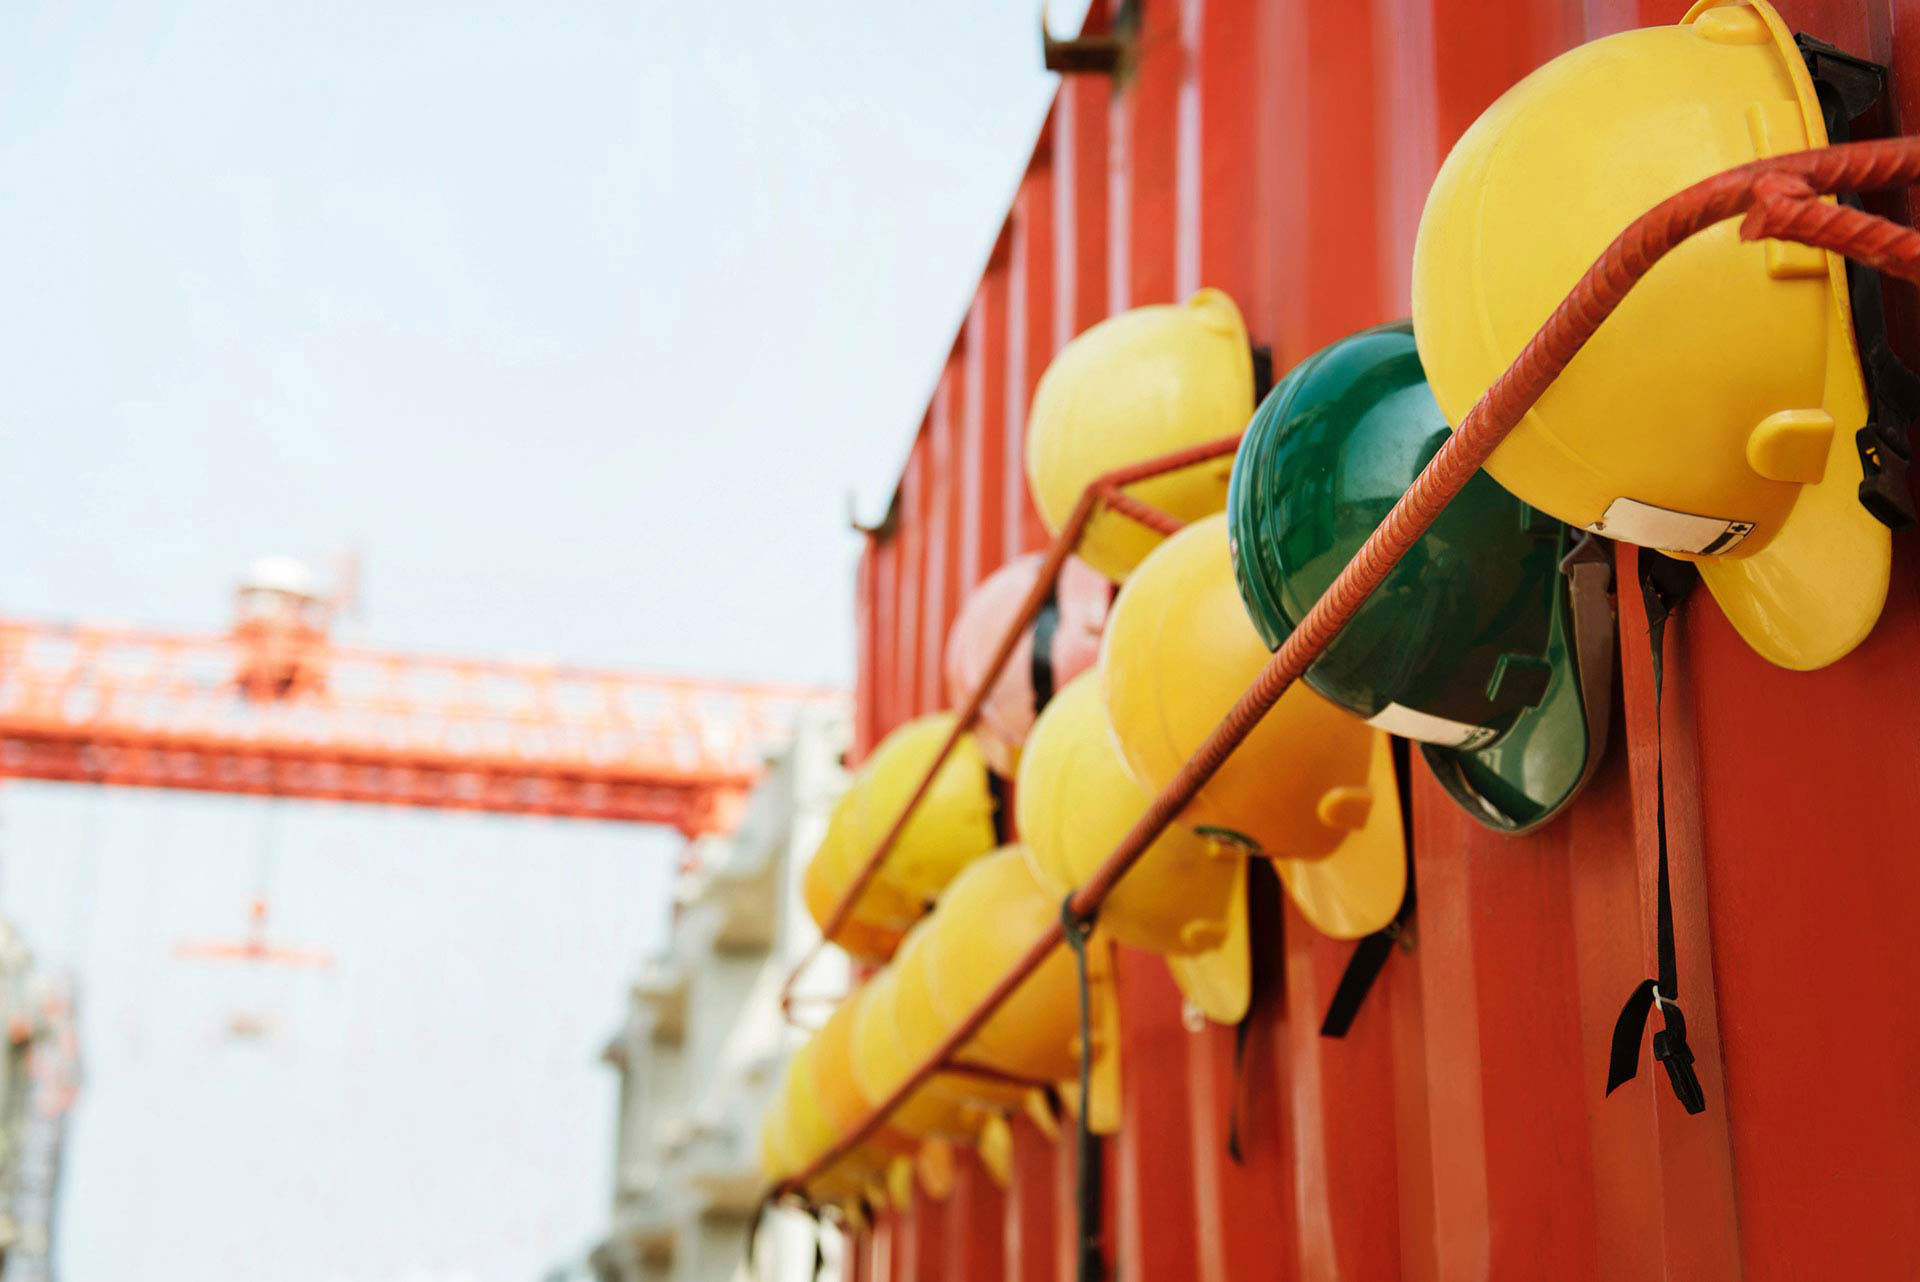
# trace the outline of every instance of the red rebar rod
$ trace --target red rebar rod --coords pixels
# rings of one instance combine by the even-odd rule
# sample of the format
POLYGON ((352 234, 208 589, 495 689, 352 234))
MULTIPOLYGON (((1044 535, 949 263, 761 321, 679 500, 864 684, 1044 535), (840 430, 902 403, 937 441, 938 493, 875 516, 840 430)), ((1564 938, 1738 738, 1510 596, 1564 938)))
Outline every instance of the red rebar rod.
MULTIPOLYGON (((1718 222, 1743 214, 1742 239, 1790 239, 1859 259, 1879 271, 1920 282, 1920 232, 1856 210, 1820 204, 1822 194, 1894 190, 1920 181, 1920 137, 1899 137, 1793 153, 1734 168, 1685 189, 1635 220, 1601 255, 1502 375, 1494 382, 1231 709, 1090 878, 1069 900, 1070 912, 1087 918, 1289 687, 1325 648, 1652 266, 1684 240, 1718 222)), ((1063 942, 1063 925, 1056 923, 1039 937, 981 1002, 864 1121, 803 1170, 776 1185, 776 1195, 804 1194, 805 1185, 863 1142, 902 1102, 971 1039, 1012 992, 1063 942)))
POLYGON ((821 924, 821 937, 794 965, 781 989, 780 1006, 783 1016, 791 1016, 794 983, 849 919, 857 902, 878 873, 961 736, 973 727, 984 703, 1026 629, 1052 593, 1066 558, 1074 551, 1097 509, 1102 505, 1160 534, 1170 534, 1182 527, 1178 519, 1124 493, 1122 487, 1235 453, 1242 434, 1234 434, 1113 470, 1088 483, 1051 545, 1021 606, 1003 634, 986 669, 957 712, 955 723, 905 804, 821 924))

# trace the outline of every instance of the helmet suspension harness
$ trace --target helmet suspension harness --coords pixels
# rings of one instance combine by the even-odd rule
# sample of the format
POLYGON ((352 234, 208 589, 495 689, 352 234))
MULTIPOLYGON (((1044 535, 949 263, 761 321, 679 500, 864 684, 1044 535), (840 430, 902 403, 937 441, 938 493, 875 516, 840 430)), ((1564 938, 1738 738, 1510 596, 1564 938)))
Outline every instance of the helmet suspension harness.
MULTIPOLYGON (((1873 265, 1848 257, 1846 267, 1852 319, 1868 397, 1868 418, 1855 437, 1863 474, 1858 493, 1860 504, 1892 531, 1913 527, 1917 518, 1908 479, 1911 456, 1910 426, 1920 415, 1920 378, 1894 353, 1888 338, 1882 281, 1873 265)), ((1813 81, 1829 138, 1836 143, 1850 142, 1856 126, 1883 106, 1888 74, 1882 65, 1844 53, 1802 33, 1794 39, 1813 81)), ((1860 196, 1850 192, 1837 195, 1838 203, 1866 216, 1860 196)))
POLYGON ((1075 895, 1066 896, 1061 905, 1060 928, 1064 941, 1073 954, 1077 980, 1079 1028, 1079 1094, 1076 1137, 1075 1282, 1104 1282, 1106 1275, 1103 1247, 1104 1231, 1104 1207, 1102 1171, 1103 1144, 1091 1127, 1092 1032, 1087 949, 1098 907, 1075 909, 1075 895))

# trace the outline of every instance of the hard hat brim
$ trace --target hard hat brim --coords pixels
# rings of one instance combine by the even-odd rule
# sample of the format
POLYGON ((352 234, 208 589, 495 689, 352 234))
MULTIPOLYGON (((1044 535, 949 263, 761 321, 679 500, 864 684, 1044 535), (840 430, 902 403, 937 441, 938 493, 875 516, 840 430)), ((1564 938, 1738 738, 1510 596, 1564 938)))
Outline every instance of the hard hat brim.
POLYGON ((1802 488, 1782 527, 1763 548, 1743 558, 1708 557, 1697 560, 1703 582, 1743 639, 1767 661, 1792 670, 1812 670, 1831 664, 1854 649, 1871 632, 1885 604, 1891 569, 1891 532, 1858 501, 1863 470, 1854 438, 1868 414, 1850 327, 1836 314, 1829 328, 1828 388, 1825 400, 1836 422, 1822 478, 1802 488))
POLYGON ((1388 735, 1375 733, 1369 772, 1371 803, 1365 824, 1349 833, 1330 855, 1316 860, 1274 859, 1275 868, 1297 909, 1319 931, 1335 939, 1354 940, 1384 928, 1398 913, 1406 887, 1406 853, 1398 786, 1388 735))
POLYGON ((1166 955, 1168 970, 1186 1000, 1212 1023, 1236 1025, 1246 1016, 1251 1000, 1251 965, 1247 892, 1247 867, 1245 858, 1235 857, 1236 872, 1226 911, 1226 938, 1216 947, 1203 953, 1166 955))
POLYGON ((1603 753, 1611 709, 1614 623, 1603 582, 1565 587, 1555 592, 1546 656, 1552 673, 1540 702, 1520 712, 1507 732, 1487 746, 1471 749, 1422 744, 1422 752, 1444 790, 1472 816, 1494 830, 1511 833, 1525 832, 1546 823, 1583 788, 1603 753), (1576 604, 1575 592, 1588 592, 1590 599, 1576 604), (1581 620, 1581 608, 1598 615, 1581 620))
MULTIPOLYGON (((1826 255, 1832 303, 1828 318, 1826 409, 1836 422, 1822 479, 1803 487, 1786 520, 1765 547, 1743 558, 1700 558, 1701 578, 1741 637, 1767 661, 1792 670, 1814 670, 1838 660, 1863 641, 1879 618, 1888 589, 1891 563, 1891 533, 1857 499, 1862 470, 1854 437, 1868 417, 1850 311, 1850 292, 1843 260, 1831 251, 1826 255)), ((1825 146, 1829 141, 1815 86, 1788 26, 1767 0, 1747 0, 1763 20, 1794 87, 1810 146, 1825 146)), ((1689 22, 1727 0, 1700 0, 1682 20, 1689 22)))

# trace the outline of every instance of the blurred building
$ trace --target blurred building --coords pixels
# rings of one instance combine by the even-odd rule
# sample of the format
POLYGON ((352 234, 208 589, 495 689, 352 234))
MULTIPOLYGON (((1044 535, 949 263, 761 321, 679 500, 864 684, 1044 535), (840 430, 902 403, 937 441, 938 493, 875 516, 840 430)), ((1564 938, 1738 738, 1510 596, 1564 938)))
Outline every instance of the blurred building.
POLYGON ((78 1094, 80 1067, 73 997, 69 983, 46 976, 36 968, 31 954, 10 923, 0 921, 0 1094, 0 1282, 48 1282, 58 1276, 54 1256, 55 1233, 67 1123, 78 1094))
MULTIPOLYGON (((759 1225, 754 1268, 746 1268, 746 1244, 765 1184, 759 1168, 759 1120, 786 1059, 801 1037, 779 1014, 779 991, 784 978, 819 936, 800 899, 800 874, 845 783, 840 760, 850 736, 844 711, 804 714, 791 745, 771 759, 735 834, 691 846, 676 888, 669 946, 647 964, 632 986, 623 1024, 603 1056, 620 1075, 611 1232, 591 1253, 592 1272, 602 1282, 812 1282, 819 1252, 831 1263, 838 1259, 838 1241, 816 1241, 813 1223, 786 1212, 771 1213, 759 1225)), ((829 996, 846 991, 845 957, 831 949, 800 978, 798 997, 829 996)))

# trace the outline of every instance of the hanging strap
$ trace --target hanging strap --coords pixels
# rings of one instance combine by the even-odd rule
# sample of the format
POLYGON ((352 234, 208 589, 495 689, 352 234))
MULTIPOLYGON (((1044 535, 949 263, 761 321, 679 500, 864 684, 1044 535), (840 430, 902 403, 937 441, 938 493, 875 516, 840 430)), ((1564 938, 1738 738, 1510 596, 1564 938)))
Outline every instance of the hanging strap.
POLYGON ((1400 807, 1405 865, 1405 888, 1401 904, 1393 919, 1382 929, 1362 938, 1356 945, 1326 1011, 1320 1031, 1321 1037, 1344 1038, 1396 945, 1411 949, 1410 923, 1417 904, 1413 851, 1414 847, 1411 751, 1409 741, 1395 736, 1391 742, 1400 807))
POLYGON ((1055 692, 1055 676, 1052 649, 1060 618, 1057 580, 1035 615, 1032 630, 1029 672, 1033 695, 1033 708, 1036 714, 1047 706, 1055 692))
POLYGON ((1643 549, 1639 552, 1640 578, 1647 616, 1654 692, 1656 783, 1656 821, 1658 852, 1656 925, 1657 976, 1638 985, 1623 1007, 1613 1030, 1606 1094, 1637 1075, 1639 1047, 1652 1007, 1659 1006, 1665 1027, 1652 1038, 1653 1054, 1665 1067, 1675 1095, 1689 1115, 1705 1110, 1705 1096, 1693 1066, 1694 1057, 1686 1038, 1686 1024, 1678 1002, 1677 969, 1671 901, 1668 842, 1665 805, 1661 716, 1663 677, 1663 643, 1667 620, 1699 579, 1695 566, 1643 549))
POLYGON ((1272 347, 1266 344, 1250 344, 1250 353, 1254 379, 1254 409, 1264 401, 1274 385, 1274 361, 1272 347))
POLYGON ((1327 1008, 1320 1031, 1322 1037, 1338 1039, 1346 1036, 1363 1003, 1397 944, 1411 938, 1407 930, 1407 919, 1411 916, 1415 897, 1410 879, 1407 892, 1399 914, 1386 927, 1363 938, 1357 943, 1327 1008))
POLYGON ((1245 1055, 1253 1019, 1252 1006, 1235 1026, 1232 1062, 1232 1088, 1226 1149, 1231 1161, 1236 1165, 1244 1165, 1244 1154, 1241 1137, 1242 1109, 1245 1055))
POLYGON ((1012 782, 995 771, 990 769, 986 773, 987 789, 991 806, 991 820, 999 846, 1012 844, 1018 839, 1013 825, 1012 782))
POLYGON ((1247 1093, 1245 1065, 1254 1019, 1260 1018, 1267 1005, 1279 995, 1284 968, 1282 891, 1272 861, 1264 858, 1250 858, 1246 872, 1246 911, 1248 915, 1250 986, 1247 1012, 1235 1027, 1232 1063, 1232 1080, 1226 1149, 1235 1165, 1244 1165, 1242 1122, 1247 1093))
POLYGON ((1061 915, 1064 938, 1074 957, 1078 984, 1080 1049, 1079 1062, 1079 1099, 1076 1153, 1076 1282, 1104 1282, 1106 1275, 1102 1249, 1104 1208, 1100 1143, 1090 1126, 1091 1062, 1092 1058, 1091 1001, 1086 950, 1092 930, 1092 919, 1074 912, 1071 894, 1062 902, 1061 915))

